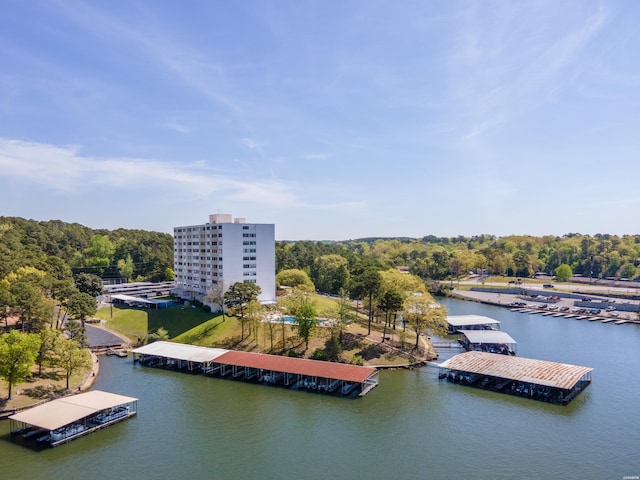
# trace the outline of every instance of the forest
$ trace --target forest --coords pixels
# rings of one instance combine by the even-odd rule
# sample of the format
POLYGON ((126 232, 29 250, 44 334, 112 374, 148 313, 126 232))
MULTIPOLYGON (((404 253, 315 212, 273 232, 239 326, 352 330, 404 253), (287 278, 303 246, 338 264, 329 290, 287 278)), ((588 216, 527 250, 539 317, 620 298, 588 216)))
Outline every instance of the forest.
MULTIPOLYGON (((499 237, 487 234, 469 237, 374 238, 339 241, 276 241, 276 273, 288 270, 304 270, 319 291, 337 294, 341 288, 349 288, 354 279, 370 268, 381 270, 401 268, 425 280, 443 280, 460 278, 472 271, 495 275, 529 277, 538 272, 553 274, 559 266, 570 267, 571 274, 595 278, 638 280, 640 276, 640 235, 619 236, 606 234, 586 235, 571 233, 565 235, 536 237, 523 235, 499 237)), ((118 230, 92 229, 76 223, 66 223, 60 220, 38 221, 12 217, 0 217, 0 279, 21 267, 32 267, 45 271, 50 271, 52 262, 62 262, 71 268, 74 274, 87 273, 104 277, 125 277, 129 280, 163 281, 173 279, 173 237, 169 234, 140 230, 118 230)))
POLYGON ((337 293, 341 287, 348 287, 351 278, 357 277, 364 263, 374 265, 379 269, 400 268, 425 280, 443 280, 460 278, 472 271, 492 275, 530 277, 539 272, 554 274, 559 266, 573 275, 595 278, 612 278, 626 280, 638 280, 640 276, 640 235, 625 235, 621 237, 607 234, 597 234, 593 236, 572 233, 562 236, 514 236, 498 237, 491 235, 482 235, 470 237, 441 238, 433 236, 427 236, 420 239, 402 238, 373 238, 333 242, 297 241, 292 242, 282 241, 276 243, 276 272, 292 269, 304 270, 318 290, 328 293, 337 293))
POLYGON ((52 262, 62 262, 72 270, 74 274, 84 273, 96 275, 103 278, 124 277, 130 281, 135 280, 158 281, 173 279, 173 237, 169 234, 139 230, 118 229, 111 231, 104 229, 91 229, 76 223, 66 223, 59 220, 39 221, 0 216, 0 279, 21 267, 33 267, 47 272, 52 262))

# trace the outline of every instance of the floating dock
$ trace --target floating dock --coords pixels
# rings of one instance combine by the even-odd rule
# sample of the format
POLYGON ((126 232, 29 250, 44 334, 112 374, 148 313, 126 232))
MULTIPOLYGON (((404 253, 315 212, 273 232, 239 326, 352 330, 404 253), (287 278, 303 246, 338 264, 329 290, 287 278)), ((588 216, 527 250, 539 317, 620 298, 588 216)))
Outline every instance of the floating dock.
POLYGON ((460 330, 500 330, 500 321, 485 316, 475 315, 455 315, 447 317, 448 328, 450 333, 459 333, 460 330))
POLYGON ((460 342, 467 351, 478 351, 508 355, 515 355, 517 350, 517 343, 510 335, 505 332, 496 330, 461 330, 457 331, 462 335, 460 342))
POLYGON ((55 447, 136 415, 138 399, 97 390, 53 400, 10 416, 12 435, 21 435, 23 440, 43 446, 55 447))
POLYGON ((439 365, 439 378, 455 383, 517 396, 558 404, 566 405, 591 383, 591 374, 592 368, 547 361, 482 352, 471 351, 456 355, 439 365))
POLYGON ((203 347, 162 341, 158 341, 133 350, 134 360, 142 365, 175 370, 268 385, 279 386, 292 389, 352 398, 359 396, 363 396, 378 385, 378 372, 375 368, 330 362, 255 353, 203 347))

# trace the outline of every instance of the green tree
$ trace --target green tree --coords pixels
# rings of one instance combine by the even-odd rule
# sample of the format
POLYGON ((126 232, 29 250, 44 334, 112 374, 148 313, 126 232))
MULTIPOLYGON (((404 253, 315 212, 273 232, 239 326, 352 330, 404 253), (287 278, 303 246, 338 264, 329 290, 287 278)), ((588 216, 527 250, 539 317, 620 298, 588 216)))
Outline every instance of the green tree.
POLYGON ((8 385, 8 399, 12 399, 12 387, 25 379, 31 375, 31 370, 35 363, 35 361, 40 345, 40 340, 37 334, 27 334, 14 330, 9 333, 0 335, 0 377, 7 381, 8 385))
POLYGON ((76 341, 82 348, 87 347, 86 333, 85 329, 79 321, 71 319, 64 323, 65 329, 68 336, 70 340, 76 341))
POLYGON ((349 279, 348 264, 347 259, 337 254, 321 255, 315 260, 314 269, 316 281, 316 286, 320 292, 335 294, 339 292, 340 288, 344 288, 347 284, 349 279))
POLYGON ((128 253, 126 259, 122 259, 118 260, 117 265, 118 272, 121 276, 131 280, 133 276, 134 266, 132 258, 128 253))
POLYGON ((236 282, 230 286, 228 290, 224 294, 225 305, 234 308, 239 314, 240 318, 244 318, 244 309, 249 302, 257 299, 261 292, 261 288, 257 284, 250 282, 236 282))
POLYGON ((567 281, 571 278, 573 274, 572 270, 570 266, 566 264, 561 264, 554 270, 554 274, 558 281, 567 281))
POLYGON ((99 271, 110 265, 115 251, 115 246, 107 236, 101 235, 94 235, 91 239, 88 246, 83 253, 84 265, 88 267, 99 267, 99 271))
POLYGON ((340 347, 342 347, 343 343, 344 332, 348 326, 356 319, 350 301, 348 292, 344 288, 340 290, 338 299, 335 307, 332 313, 332 317, 336 320, 331 325, 331 337, 334 338, 334 331, 338 331, 338 338, 340 347))
POLYGON ((387 290, 382 296, 378 304, 378 308, 384 312, 385 312, 385 321, 382 339, 382 342, 384 342, 386 337, 387 327, 390 322, 390 314, 395 313, 401 310, 403 306, 404 300, 402 295, 398 292, 394 290, 387 290))
POLYGON ((318 323, 317 318, 317 314, 315 306, 310 301, 305 301, 299 305, 295 314, 296 328, 299 336, 305 343, 305 350, 308 349, 310 339, 318 323))
POLYGON ((315 286, 305 271, 298 269, 287 269, 279 272, 276 276, 276 280, 278 285, 283 286, 287 286, 293 288, 298 287, 302 285, 307 286, 311 291, 315 290, 315 286))
POLYGON ((382 281, 379 271, 373 267, 368 267, 359 275, 355 279, 352 287, 352 291, 355 298, 361 298, 368 297, 368 335, 371 335, 371 325, 374 313, 373 308, 373 299, 380 289, 382 281))
POLYGON ((8 318, 11 314, 11 308, 14 303, 14 301, 10 292, 8 282, 0 281, 0 321, 4 321, 6 326, 8 326, 8 318))
POLYGON ((100 277, 92 274, 81 273, 76 276, 75 281, 76 288, 82 293, 86 293, 90 295, 95 298, 102 294, 103 288, 102 281, 100 277))
POLYGON ((166 281, 174 281, 175 277, 174 271, 173 268, 167 267, 166 267, 164 271, 164 276, 163 280, 166 281))
POLYGON ((263 307, 257 300, 250 300, 246 306, 245 311, 246 314, 245 317, 250 328, 253 332, 256 345, 258 344, 258 335, 259 331, 260 321, 262 317, 263 307))
POLYGON ((414 331, 416 335, 416 342, 414 348, 418 349, 420 334, 427 333, 437 335, 442 335, 446 334, 446 317, 447 313, 446 308, 436 303, 429 294, 421 292, 416 292, 415 294, 408 297, 404 304, 404 310, 403 314, 405 321, 407 321, 414 331))
POLYGON ((617 277, 620 278, 631 279, 635 278, 638 274, 638 268, 634 266, 632 262, 625 262, 620 268, 617 273, 617 277))
POLYGON ((32 279, 26 278, 22 278, 10 284, 10 291, 14 302, 13 309, 20 319, 22 331, 34 332, 38 332, 53 319, 53 300, 46 298, 43 291, 42 287, 34 283, 32 279))
POLYGON ((97 310, 97 306, 96 299, 88 293, 77 293, 70 298, 67 305, 67 310, 70 317, 81 322, 83 329, 85 326, 85 320, 90 317, 96 314, 97 310))
POLYGON ((90 353, 87 349, 83 348, 74 340, 59 338, 56 344, 57 361, 57 365, 64 370, 66 377, 66 389, 69 389, 69 381, 71 376, 80 369, 91 368, 92 365, 90 353))
POLYGON ((49 327, 44 327, 38 334, 40 341, 40 347, 39 347, 36 359, 36 363, 38 367, 38 376, 42 376, 42 366, 50 366, 54 364, 55 346, 57 340, 60 335, 60 332, 49 327))

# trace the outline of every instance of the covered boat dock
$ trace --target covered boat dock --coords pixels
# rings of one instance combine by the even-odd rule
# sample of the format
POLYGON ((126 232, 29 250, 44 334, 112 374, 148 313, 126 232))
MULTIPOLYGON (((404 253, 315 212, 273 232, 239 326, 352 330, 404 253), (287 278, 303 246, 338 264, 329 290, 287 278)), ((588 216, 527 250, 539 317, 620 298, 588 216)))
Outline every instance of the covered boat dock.
POLYGON ((459 341, 467 351, 478 351, 508 355, 515 355, 517 351, 517 343, 510 335, 505 332, 496 330, 458 330, 462 337, 459 341))
POLYGON ((447 317, 448 328, 450 333, 457 333, 461 330, 500 330, 500 321, 485 316, 475 315, 456 315, 447 317))
POLYGON ((471 351, 454 356, 439 365, 439 378, 452 382, 507 394, 558 404, 567 404, 591 383, 591 374, 592 368, 561 363, 475 351, 471 351))
POLYGON ((10 427, 12 435, 21 435, 25 441, 33 441, 37 444, 54 447, 85 435, 133 416, 137 413, 137 399, 126 396, 95 390, 89 392, 54 400, 15 414, 9 417, 11 423, 10 427))
POLYGON ((293 389, 348 397, 363 396, 378 385, 378 373, 375 368, 313 360, 195 346, 159 341, 133 350, 134 359, 145 365, 203 374, 209 376, 219 377, 283 387, 293 389))

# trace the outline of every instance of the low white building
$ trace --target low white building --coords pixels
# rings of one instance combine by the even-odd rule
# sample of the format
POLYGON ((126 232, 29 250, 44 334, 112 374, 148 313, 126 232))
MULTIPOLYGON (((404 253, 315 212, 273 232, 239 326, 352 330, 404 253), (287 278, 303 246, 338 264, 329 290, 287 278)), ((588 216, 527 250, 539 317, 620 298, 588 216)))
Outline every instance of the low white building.
POLYGON ((258 300, 262 303, 275 303, 275 224, 248 224, 244 218, 233 218, 228 214, 215 214, 209 216, 209 222, 201 225, 174 227, 174 266, 176 293, 186 299, 197 299, 204 302, 207 291, 222 287, 226 290, 231 285, 237 282, 254 282, 262 289, 258 300))

